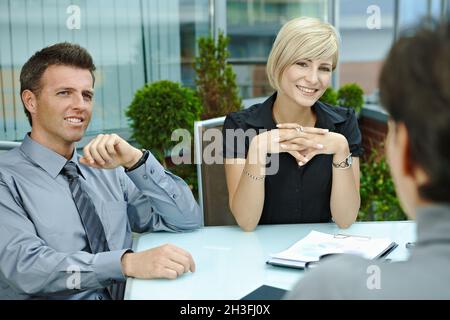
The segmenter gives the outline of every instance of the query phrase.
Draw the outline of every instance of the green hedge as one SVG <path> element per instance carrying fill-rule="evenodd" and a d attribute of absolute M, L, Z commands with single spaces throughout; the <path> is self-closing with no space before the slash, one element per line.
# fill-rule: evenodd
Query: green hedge
<path fill-rule="evenodd" d="M 376 147 L 373 147 L 371 153 L 367 159 L 362 159 L 360 167 L 361 175 L 360 185 L 361 205 L 360 212 L 358 216 L 358 220 L 363 221 L 407 220 L 407 218 L 402 209 L 398 200 L 387 162 L 384 154 L 380 154 Z"/>
<path fill-rule="evenodd" d="M 361 110 L 364 104 L 364 93 L 362 88 L 358 84 L 354 83 L 349 83 L 341 86 L 337 93 L 338 105 L 344 107 L 354 108 L 357 113 Z"/>
<path fill-rule="evenodd" d="M 171 140 L 172 132 L 176 129 L 187 129 L 193 137 L 193 129 L 194 121 L 199 120 L 202 109 L 201 103 L 195 91 L 191 89 L 183 87 L 179 84 L 171 81 L 163 80 L 144 85 L 142 88 L 136 91 L 134 98 L 126 113 L 131 122 L 131 127 L 133 131 L 133 137 L 141 147 L 150 149 L 157 159 L 164 163 L 166 152 L 178 143 Z"/>
<path fill-rule="evenodd" d="M 133 132 L 132 136 L 141 147 L 149 149 L 162 164 L 166 167 L 171 164 L 166 162 L 166 156 L 168 151 L 181 141 L 171 141 L 172 132 L 177 129 L 185 129 L 189 131 L 192 139 L 194 122 L 200 119 L 202 108 L 201 102 L 194 90 L 183 87 L 179 83 L 163 80 L 144 85 L 141 89 L 136 91 L 134 98 L 126 113 L 131 121 L 130 125 Z M 179 176 L 187 182 L 196 196 L 197 192 L 196 166 L 192 164 L 185 164 L 171 167 L 170 171 Z M 191 161 L 193 157 L 192 140 L 191 142 Z"/>
<path fill-rule="evenodd" d="M 331 87 L 328 87 L 324 93 L 320 98 L 320 101 L 335 106 L 337 105 L 337 94 L 335 90 Z"/>
<path fill-rule="evenodd" d="M 327 103 L 331 105 L 351 108 L 355 109 L 356 113 L 360 112 L 364 104 L 364 92 L 362 88 L 358 84 L 354 83 L 348 83 L 340 87 L 336 92 L 332 87 L 328 87 L 324 93 L 319 100 L 323 102 Z"/>
<path fill-rule="evenodd" d="M 216 41 L 212 35 L 205 37 L 201 37 L 197 40 L 199 53 L 195 59 L 194 68 L 196 73 L 196 77 L 195 81 L 198 94 L 203 105 L 202 119 L 207 119 L 224 116 L 231 112 L 237 111 L 242 108 L 242 102 L 236 80 L 236 75 L 233 70 L 232 65 L 227 62 L 230 55 L 228 48 L 229 39 L 221 30 Z"/>

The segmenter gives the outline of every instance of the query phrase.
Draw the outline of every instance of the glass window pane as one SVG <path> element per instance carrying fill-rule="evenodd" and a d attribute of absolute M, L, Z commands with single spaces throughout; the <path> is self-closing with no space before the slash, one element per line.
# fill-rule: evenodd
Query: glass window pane
<path fill-rule="evenodd" d="M 310 16 L 325 19 L 327 11 L 327 0 L 312 0 L 308 1 L 290 0 L 227 0 L 227 33 L 230 38 L 229 49 L 232 56 L 230 60 L 237 75 L 237 80 L 243 97 L 246 98 L 266 95 L 271 94 L 273 90 L 268 83 L 265 72 L 266 61 L 275 38 L 278 31 L 285 22 L 293 18 L 301 16 Z"/>
<path fill-rule="evenodd" d="M 208 36 L 209 34 L 210 20 L 208 8 L 209 4 L 209 0 L 180 0 L 180 12 L 184 13 L 180 16 L 181 66 L 181 77 L 182 83 L 186 86 L 194 88 L 195 86 L 195 72 L 193 66 L 197 52 L 196 39 L 202 36 Z"/>
<path fill-rule="evenodd" d="M 22 66 L 34 52 L 46 46 L 65 41 L 77 43 L 86 48 L 91 54 L 97 67 L 96 76 L 94 114 L 87 134 L 93 134 L 103 131 L 115 131 L 128 128 L 128 122 L 124 112 L 133 99 L 135 91 L 146 83 L 163 79 L 175 81 L 185 81 L 189 86 L 193 84 L 192 62 L 195 55 L 195 39 L 200 35 L 209 34 L 208 0 L 8 0 L 1 0 L 0 8 L 0 139 L 11 140 L 21 140 L 30 128 L 21 103 L 19 77 Z M 79 29 L 74 21 L 79 20 Z M 69 6 L 76 6 L 75 10 Z"/>
<path fill-rule="evenodd" d="M 428 0 L 415 0 L 412 6 L 410 0 L 399 0 L 399 33 L 406 29 L 416 26 L 420 21 L 423 18 L 428 14 Z"/>
<path fill-rule="evenodd" d="M 3 132 L 0 139 L 11 140 L 15 140 L 15 117 L 14 84 L 13 77 L 14 71 L 12 59 L 11 44 L 11 32 L 10 25 L 11 21 L 10 6 L 9 2 L 5 1 L 0 1 L 0 82 L 0 89 L 1 93 L 0 108 L 0 122 L 2 122 L 2 126 Z"/>
<path fill-rule="evenodd" d="M 442 1 L 440 0 L 430 0 L 431 2 L 431 15 L 433 19 L 433 20 L 437 21 L 441 19 Z"/>
<path fill-rule="evenodd" d="M 445 16 L 446 14 L 446 21 L 450 23 L 450 0 L 446 0 L 445 5 L 446 11 Z"/>
<path fill-rule="evenodd" d="M 405 30 L 416 27 L 420 23 L 428 22 L 425 19 L 430 19 L 431 21 L 438 22 L 443 19 L 444 15 L 443 11 L 441 11 L 445 9 L 445 1 L 439 0 L 418 0 L 414 2 L 414 6 L 410 5 L 410 1 L 404 0 L 400 0 L 399 21 L 399 32 L 400 34 Z"/>
<path fill-rule="evenodd" d="M 356 82 L 361 86 L 366 94 L 371 94 L 376 91 L 378 78 L 382 63 L 394 39 L 394 1 L 388 0 L 340 0 L 339 23 L 340 31 L 342 42 L 339 69 L 339 84 L 342 85 L 346 83 Z"/>

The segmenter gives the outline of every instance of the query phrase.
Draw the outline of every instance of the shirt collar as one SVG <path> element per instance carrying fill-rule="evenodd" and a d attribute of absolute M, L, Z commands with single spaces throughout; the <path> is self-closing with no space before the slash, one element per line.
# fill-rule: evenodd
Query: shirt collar
<path fill-rule="evenodd" d="M 272 110 L 276 97 L 276 93 L 275 93 L 267 99 L 258 107 L 253 110 L 251 116 L 247 117 L 246 123 L 256 128 L 275 129 L 277 125 L 273 119 Z"/>
<path fill-rule="evenodd" d="M 334 106 L 327 105 L 321 101 L 317 101 L 312 107 L 317 117 L 316 127 L 327 129 L 331 131 L 336 131 L 336 124 L 344 123 L 347 119 L 337 111 Z"/>
<path fill-rule="evenodd" d="M 61 171 L 64 166 L 68 161 L 67 159 L 50 149 L 40 144 L 32 139 L 29 135 L 29 133 L 27 133 L 20 147 L 21 151 L 29 158 L 29 160 L 40 167 L 50 175 L 54 179 L 59 175 Z M 85 178 L 80 168 L 80 165 L 78 159 L 79 157 L 75 148 L 72 157 L 70 160 L 76 163 L 78 170 L 79 174 L 85 179 Z"/>
<path fill-rule="evenodd" d="M 266 100 L 258 107 L 253 111 L 253 113 L 245 122 L 252 126 L 259 128 L 274 129 L 276 128 L 276 124 L 273 118 L 272 111 L 273 106 L 276 99 L 277 94 L 276 92 Z M 336 124 L 342 123 L 346 121 L 345 117 L 333 109 L 334 107 L 326 105 L 318 100 L 312 107 L 317 117 L 316 127 L 328 129 L 333 132 L 336 128 Z"/>

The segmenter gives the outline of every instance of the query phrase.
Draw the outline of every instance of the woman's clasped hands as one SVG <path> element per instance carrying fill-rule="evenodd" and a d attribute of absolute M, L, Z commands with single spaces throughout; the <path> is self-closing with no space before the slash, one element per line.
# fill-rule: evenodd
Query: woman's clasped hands
<path fill-rule="evenodd" d="M 348 149 L 347 141 L 345 137 L 339 133 L 331 132 L 327 129 L 311 127 L 304 127 L 295 123 L 286 123 L 282 124 L 278 124 L 276 129 L 262 133 L 258 137 L 260 148 L 265 150 L 266 153 L 279 153 L 286 152 L 292 155 L 296 160 L 300 166 L 303 166 L 315 156 L 321 154 L 334 154 L 347 147 Z"/>
<path fill-rule="evenodd" d="M 347 139 L 342 134 L 331 132 L 327 129 L 311 127 L 302 127 L 301 125 L 294 123 L 286 123 L 284 124 L 278 124 L 277 127 L 279 131 L 279 142 L 281 152 L 288 152 L 296 159 L 300 166 L 303 166 L 315 156 L 321 154 L 335 154 L 348 147 Z"/>

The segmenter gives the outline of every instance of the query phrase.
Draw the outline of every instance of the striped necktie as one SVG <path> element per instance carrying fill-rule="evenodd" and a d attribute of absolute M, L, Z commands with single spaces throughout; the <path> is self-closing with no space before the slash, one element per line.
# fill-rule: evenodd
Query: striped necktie
<path fill-rule="evenodd" d="M 109 251 L 109 248 L 103 226 L 92 201 L 87 192 L 83 188 L 80 181 L 77 166 L 74 162 L 68 161 L 61 171 L 62 174 L 68 178 L 69 184 L 73 199 L 78 210 L 86 235 L 90 249 L 90 252 L 94 254 L 101 252 Z M 107 289 L 113 300 L 119 300 L 123 299 L 123 295 L 125 288 L 125 283 L 119 282 L 107 287 Z"/>
<path fill-rule="evenodd" d="M 94 205 L 91 199 L 87 193 L 83 188 L 80 181 L 77 166 L 73 161 L 68 161 L 62 170 L 62 174 L 68 178 L 69 184 L 73 199 L 77 208 L 84 228 L 91 252 L 93 254 L 106 251 L 110 251 L 108 245 L 103 227 Z"/>

